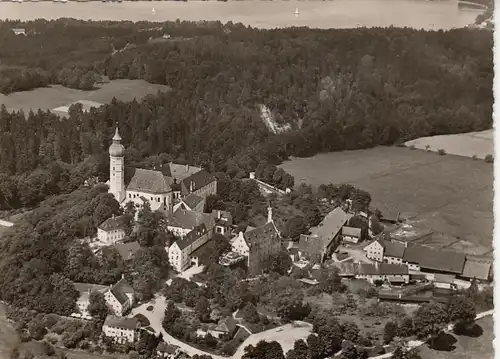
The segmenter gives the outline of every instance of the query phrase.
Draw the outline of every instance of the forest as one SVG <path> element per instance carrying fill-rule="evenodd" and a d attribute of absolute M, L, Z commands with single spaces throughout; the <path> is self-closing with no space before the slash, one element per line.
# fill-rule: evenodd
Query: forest
<path fill-rule="evenodd" d="M 108 164 L 107 148 L 117 122 L 126 147 L 128 166 L 154 158 L 198 165 L 215 172 L 225 172 L 235 178 L 245 177 L 263 161 L 276 165 L 291 156 L 308 156 L 320 152 L 367 148 L 379 145 L 392 145 L 423 136 L 484 130 L 492 127 L 493 38 L 491 32 L 479 30 L 424 31 L 405 28 L 370 28 L 321 30 L 305 28 L 263 30 L 232 23 L 208 22 L 167 22 L 163 23 L 97 22 L 62 19 L 54 21 L 39 20 L 25 23 L 0 21 L 0 90 L 5 93 L 53 84 L 79 88 L 95 87 L 99 77 L 137 79 L 172 86 L 173 92 L 148 96 L 143 101 L 121 102 L 115 100 L 99 109 L 85 112 L 76 105 L 71 109 L 69 118 L 62 120 L 45 109 L 26 113 L 0 108 L 0 209 L 35 205 L 45 196 L 75 189 L 87 177 L 99 175 L 106 181 Z M 260 104 L 267 106 L 275 123 L 288 129 L 272 134 L 262 119 L 258 108 Z M 28 36 L 15 36 L 11 27 L 26 27 Z M 170 39 L 163 41 L 148 41 L 169 33 Z M 33 188 L 39 193 L 26 198 Z"/>

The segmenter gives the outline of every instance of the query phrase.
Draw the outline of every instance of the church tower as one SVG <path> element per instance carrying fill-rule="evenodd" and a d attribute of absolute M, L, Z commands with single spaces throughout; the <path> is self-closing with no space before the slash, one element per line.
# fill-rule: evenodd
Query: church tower
<path fill-rule="evenodd" d="M 120 203 L 124 200 L 126 196 L 124 176 L 124 153 L 125 149 L 121 142 L 122 138 L 119 134 L 118 125 L 117 125 L 115 134 L 111 141 L 113 141 L 109 149 L 110 161 L 110 169 L 109 192 L 113 194 L 116 200 Z"/>

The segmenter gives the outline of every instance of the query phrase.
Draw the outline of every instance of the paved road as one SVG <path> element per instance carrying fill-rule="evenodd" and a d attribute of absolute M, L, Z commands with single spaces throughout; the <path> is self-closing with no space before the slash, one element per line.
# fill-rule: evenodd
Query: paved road
<path fill-rule="evenodd" d="M 157 334 L 161 332 L 165 341 L 171 344 L 179 346 L 181 350 L 192 356 L 196 354 L 202 355 L 203 354 L 209 354 L 191 346 L 175 338 L 170 335 L 164 330 L 162 326 L 162 322 L 164 314 L 165 304 L 165 298 L 162 296 L 157 296 L 155 299 L 155 303 L 146 303 L 138 307 L 133 309 L 130 316 L 133 316 L 138 313 L 143 314 L 150 322 L 150 327 L 154 329 Z M 214 359 L 222 359 L 225 357 L 210 354 Z M 147 311 L 146 308 L 151 305 L 154 307 L 152 311 Z"/>
<path fill-rule="evenodd" d="M 201 351 L 169 335 L 162 327 L 162 320 L 164 315 L 165 299 L 163 296 L 157 296 L 154 303 L 146 303 L 138 307 L 133 309 L 130 315 L 131 317 L 139 313 L 145 316 L 150 322 L 150 327 L 154 329 L 157 334 L 161 332 L 165 341 L 171 344 L 178 345 L 183 351 L 192 356 L 196 354 L 206 354 L 210 355 L 215 359 L 240 359 L 243 355 L 245 347 L 251 344 L 256 345 L 259 341 L 264 340 L 271 341 L 275 340 L 281 344 L 285 353 L 293 347 L 295 340 L 304 339 L 312 332 L 312 325 L 305 323 L 305 327 L 293 327 L 290 323 L 281 327 L 284 330 L 280 331 L 275 328 L 264 332 L 253 334 L 244 341 L 239 347 L 236 353 L 231 357 L 224 357 Z M 151 305 L 153 306 L 153 311 L 147 311 L 146 308 Z"/>
<path fill-rule="evenodd" d="M 280 343 L 285 354 L 288 350 L 292 349 L 295 341 L 301 339 L 306 339 L 312 331 L 312 325 L 306 323 L 304 327 L 294 327 L 290 324 L 288 324 L 280 327 L 283 331 L 277 331 L 278 327 L 270 330 L 254 334 L 247 338 L 239 347 L 237 351 L 233 356 L 232 359 L 241 359 L 244 353 L 244 348 L 249 345 L 256 345 L 260 340 L 272 341 L 276 341 Z"/>

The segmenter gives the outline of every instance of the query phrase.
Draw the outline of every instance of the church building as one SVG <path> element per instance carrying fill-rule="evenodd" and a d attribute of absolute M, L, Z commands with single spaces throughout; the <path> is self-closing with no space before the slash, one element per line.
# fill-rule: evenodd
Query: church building
<path fill-rule="evenodd" d="M 216 194 L 217 188 L 217 181 L 215 177 L 198 167 L 171 163 L 162 165 L 158 170 L 141 169 L 135 168 L 129 181 L 125 179 L 125 149 L 121 142 L 122 138 L 117 127 L 109 149 L 110 163 L 109 193 L 112 193 L 121 206 L 125 206 L 129 202 L 133 202 L 137 209 L 141 207 L 144 199 L 148 201 L 153 211 L 160 210 L 172 214 L 174 204 L 178 202 L 192 193 L 204 198 L 212 194 Z"/>

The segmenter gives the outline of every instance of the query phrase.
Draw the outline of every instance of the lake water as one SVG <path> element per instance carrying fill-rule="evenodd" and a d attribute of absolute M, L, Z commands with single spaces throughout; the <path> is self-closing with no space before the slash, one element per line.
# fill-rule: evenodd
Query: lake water
<path fill-rule="evenodd" d="M 479 12 L 459 9 L 456 0 L 427 1 L 423 0 L 342 0 L 320 1 L 261 1 L 255 0 L 225 2 L 211 1 L 197 1 L 177 2 L 173 1 L 151 2 L 147 1 L 118 3 L 84 2 L 52 3 L 54 2 L 22 3 L 0 2 L 0 19 L 9 19 L 32 20 L 37 18 L 54 19 L 65 17 L 88 20 L 115 20 L 148 21 L 187 20 L 191 21 L 204 20 L 219 20 L 224 23 L 229 21 L 238 22 L 260 28 L 269 28 L 295 26 L 306 26 L 320 28 L 351 28 L 361 26 L 372 27 L 405 26 L 427 30 L 448 29 L 466 26 L 473 23 Z M 299 9 L 299 16 L 294 14 L 296 8 Z"/>

